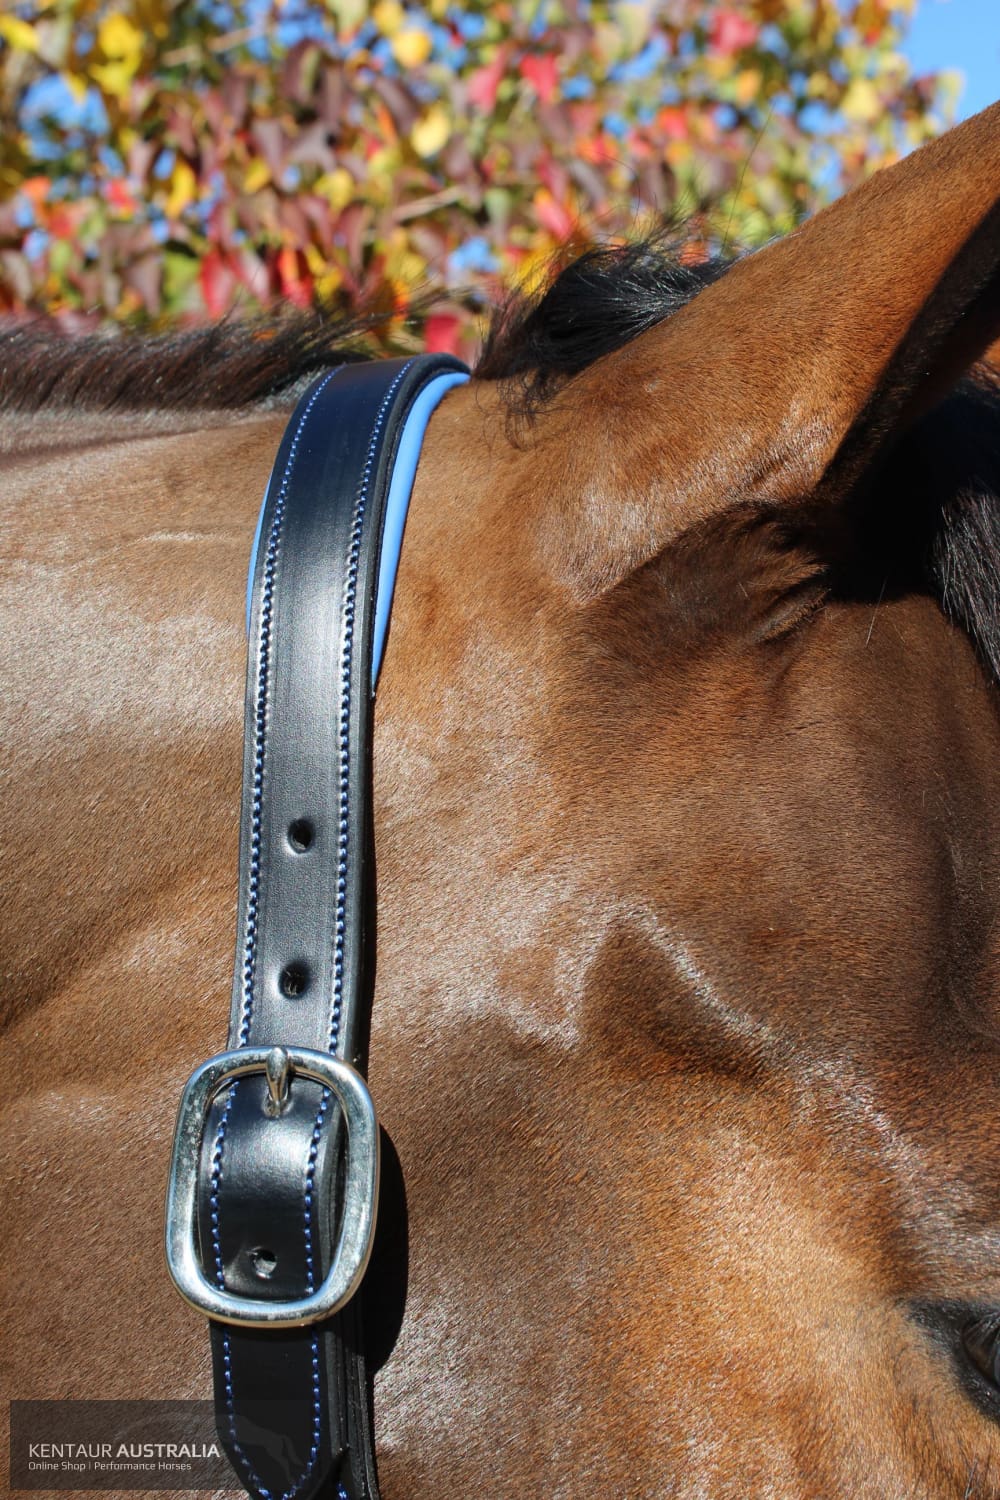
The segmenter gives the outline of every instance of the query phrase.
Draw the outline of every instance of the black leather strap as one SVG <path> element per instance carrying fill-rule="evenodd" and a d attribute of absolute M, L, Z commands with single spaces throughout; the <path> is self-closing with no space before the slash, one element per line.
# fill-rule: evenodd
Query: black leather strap
<path fill-rule="evenodd" d="M 286 430 L 267 494 L 254 575 L 247 684 L 238 936 L 229 1046 L 295 1045 L 332 1052 L 363 1070 L 374 970 L 374 881 L 371 815 L 372 627 L 384 504 L 399 436 L 414 400 L 432 378 L 465 368 L 445 355 L 343 367 L 322 377 L 301 400 Z M 317 1287 L 330 1267 L 342 1139 L 338 1106 L 326 1089 L 304 1078 L 292 1079 L 290 1104 L 277 1119 L 266 1115 L 266 1079 L 253 1075 L 234 1084 L 214 1105 L 204 1134 L 199 1190 L 199 1235 L 203 1267 L 219 1287 L 255 1297 L 295 1298 Z M 211 1325 L 220 1436 L 245 1489 L 264 1500 L 307 1500 L 319 1494 L 353 1500 L 378 1500 L 369 1382 L 365 1363 L 359 1296 L 323 1325 L 280 1331 Z"/>

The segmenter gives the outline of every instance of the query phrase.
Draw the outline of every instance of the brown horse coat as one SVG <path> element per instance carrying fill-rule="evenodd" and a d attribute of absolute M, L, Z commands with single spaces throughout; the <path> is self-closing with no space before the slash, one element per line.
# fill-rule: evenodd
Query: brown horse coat
<path fill-rule="evenodd" d="M 671 318 L 567 382 L 519 443 L 507 430 L 502 392 L 483 380 L 450 395 L 432 422 L 416 483 L 378 707 L 376 769 L 380 928 L 371 1087 L 405 1169 L 411 1246 L 406 1319 L 376 1388 L 384 1500 L 435 1496 L 987 1500 L 1000 1496 L 1000 1393 L 966 1355 L 961 1331 L 999 1308 L 1000 724 L 989 666 L 919 573 L 913 537 L 935 513 L 930 438 L 956 440 L 938 405 L 1000 330 L 1000 105 L 868 182 L 786 240 L 740 263 Z M 208 1396 L 207 1335 L 168 1286 L 161 1253 L 163 1181 L 178 1089 L 194 1063 L 223 1046 L 233 937 L 243 658 L 242 605 L 248 538 L 286 413 L 256 409 L 109 417 L 62 411 L 4 418 L 3 683 L 5 803 L 0 928 L 5 975 L 3 1388 L 10 1397 Z"/>

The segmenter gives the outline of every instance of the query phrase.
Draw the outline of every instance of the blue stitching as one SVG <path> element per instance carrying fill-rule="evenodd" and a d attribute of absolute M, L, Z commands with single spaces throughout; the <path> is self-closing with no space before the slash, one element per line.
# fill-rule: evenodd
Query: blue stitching
<path fill-rule="evenodd" d="M 318 385 L 302 414 L 293 437 L 272 518 L 266 555 L 260 629 L 257 708 L 255 726 L 255 752 L 251 836 L 251 858 L 243 970 L 243 1017 L 239 1038 L 240 1047 L 247 1044 L 252 1017 L 259 893 L 264 762 L 266 749 L 267 703 L 274 582 L 280 537 L 289 482 L 303 430 L 320 395 L 338 370 L 332 370 Z"/>
<path fill-rule="evenodd" d="M 343 996 L 343 944 L 345 940 L 346 870 L 348 863 L 348 789 L 351 706 L 351 676 L 354 659 L 354 615 L 367 495 L 382 427 L 400 382 L 412 364 L 410 359 L 385 393 L 372 434 L 354 504 L 354 520 L 351 527 L 351 549 L 348 554 L 348 583 L 343 611 L 343 664 L 340 694 L 340 814 L 337 832 L 337 907 L 334 943 L 334 985 L 328 1051 L 336 1052 Z M 330 1101 L 330 1089 L 324 1089 L 310 1139 L 304 1203 L 304 1229 L 306 1233 L 306 1287 L 312 1293 L 315 1288 L 312 1247 L 313 1219 L 313 1190 L 321 1134 Z M 313 1446 L 306 1471 L 297 1484 L 297 1489 L 309 1475 L 318 1456 L 321 1433 L 321 1407 L 319 1403 L 319 1341 L 313 1333 L 312 1344 L 313 1388 Z M 341 1484 L 336 1491 L 343 1500 L 349 1500 Z M 291 1500 L 293 1489 L 281 1499 Z"/>
<path fill-rule="evenodd" d="M 225 1105 L 217 1134 L 213 1154 L 210 1199 L 211 1235 L 217 1285 L 224 1290 L 224 1273 L 219 1226 L 219 1192 L 221 1177 L 226 1122 L 233 1102 L 234 1090 L 231 1090 Z"/>
<path fill-rule="evenodd" d="M 318 397 L 337 370 L 333 371 L 318 385 L 302 415 L 293 438 L 273 515 L 266 553 L 260 631 L 249 885 L 243 969 L 243 1011 L 238 1046 L 247 1045 L 252 1018 L 259 892 L 264 761 L 266 746 L 267 695 L 274 578 L 288 483 L 302 432 Z M 349 723 L 358 568 L 371 473 L 381 432 L 396 389 L 413 362 L 403 366 L 386 393 L 377 416 L 355 502 L 343 620 L 345 641 L 340 712 L 340 753 L 337 902 L 335 926 L 334 999 L 330 1019 L 328 1051 L 337 1051 L 342 1003 L 348 837 Z M 308 1292 L 314 1291 L 313 1230 L 313 1193 L 319 1141 L 330 1098 L 329 1090 L 324 1089 L 311 1137 L 304 1202 L 304 1232 Z M 217 1134 L 213 1157 L 211 1208 L 213 1250 L 218 1285 L 224 1287 L 218 1212 L 226 1124 L 238 1083 L 230 1091 Z M 311 1337 L 313 1401 L 313 1442 L 308 1463 L 298 1480 L 279 1499 L 292 1500 L 308 1479 L 318 1458 L 322 1428 L 319 1345 L 316 1333 Z M 262 1500 L 273 1500 L 235 1436 L 235 1415 L 229 1332 L 223 1332 L 224 1377 L 231 1443 Z M 338 1500 L 349 1500 L 343 1486 L 338 1486 Z"/>
<path fill-rule="evenodd" d="M 235 1435 L 235 1413 L 232 1401 L 232 1376 L 229 1329 L 223 1332 L 223 1357 L 229 1419 L 229 1437 L 231 1445 L 242 1461 L 246 1476 L 253 1485 L 262 1500 L 276 1500 L 272 1493 L 264 1484 Z M 294 1500 L 294 1496 L 300 1491 L 312 1472 L 318 1457 L 321 1432 L 321 1413 L 317 1394 L 319 1381 L 319 1352 L 317 1335 L 313 1335 L 311 1340 L 314 1400 L 313 1442 L 308 1463 L 297 1481 L 277 1499 L 282 1500 Z"/>
<path fill-rule="evenodd" d="M 311 1294 L 315 1289 L 312 1242 L 314 1205 L 313 1200 L 313 1190 L 318 1154 L 319 1142 L 330 1096 L 329 1090 L 324 1089 L 310 1141 L 304 1204 L 305 1222 L 305 1251 L 307 1266 L 307 1292 Z"/>
<path fill-rule="evenodd" d="M 214 1150 L 211 1195 L 211 1229 L 213 1253 L 218 1284 L 224 1288 L 224 1274 L 219 1227 L 219 1202 L 218 1197 L 224 1151 L 224 1129 L 235 1094 L 235 1085 L 227 1099 Z M 230 1443 L 244 1464 L 246 1474 L 263 1500 L 275 1500 L 271 1492 L 264 1484 L 236 1436 L 230 1336 L 226 1328 L 223 1333 L 223 1364 Z M 314 1391 L 313 1437 L 309 1462 L 296 1484 L 282 1495 L 281 1500 L 292 1500 L 309 1476 L 318 1457 L 321 1432 L 321 1413 L 318 1394 L 319 1375 L 317 1338 L 313 1334 L 312 1345 L 313 1385 Z"/>
<path fill-rule="evenodd" d="M 340 754 L 337 903 L 335 926 L 334 1002 L 331 1014 L 328 1051 L 336 1052 L 341 1017 L 345 928 L 346 876 L 348 849 L 349 720 L 353 659 L 353 636 L 359 560 L 368 496 L 368 487 L 382 429 L 396 389 L 413 363 L 411 359 L 402 367 L 386 392 L 376 419 L 355 501 L 355 513 L 352 527 L 344 617 L 345 643 L 340 711 Z"/>
<path fill-rule="evenodd" d="M 251 831 L 251 854 L 243 966 L 243 1001 L 238 1046 L 247 1046 L 252 1021 L 259 894 L 264 767 L 265 763 L 271 629 L 275 570 L 289 482 L 304 428 L 322 391 L 338 371 L 334 369 L 317 385 L 295 429 L 273 513 L 266 551 L 258 652 L 257 706 L 255 721 L 255 750 Z M 225 1289 L 219 1228 L 219 1201 L 226 1125 L 239 1082 L 230 1089 L 217 1134 L 213 1157 L 212 1189 L 210 1199 L 213 1247 L 217 1285 Z M 318 1335 L 311 1337 L 313 1412 L 313 1441 L 307 1466 L 298 1480 L 279 1499 L 292 1500 L 310 1476 L 319 1454 L 322 1425 L 320 1368 Z M 229 1332 L 223 1331 L 224 1378 L 231 1444 L 263 1500 L 274 1500 L 235 1436 L 235 1409 Z M 307 1273 L 310 1291 L 313 1287 L 310 1227 L 306 1220 Z M 306 1198 L 311 1198 L 311 1179 L 315 1165 L 312 1151 Z"/>

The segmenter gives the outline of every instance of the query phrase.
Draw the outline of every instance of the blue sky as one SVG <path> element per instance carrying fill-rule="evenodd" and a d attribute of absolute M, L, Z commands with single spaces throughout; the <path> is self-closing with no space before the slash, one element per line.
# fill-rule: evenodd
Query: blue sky
<path fill-rule="evenodd" d="M 904 50 L 917 70 L 954 69 L 964 74 L 965 82 L 958 101 L 957 119 L 965 118 L 1000 98 L 1000 0 L 917 0 L 916 10 Z"/>

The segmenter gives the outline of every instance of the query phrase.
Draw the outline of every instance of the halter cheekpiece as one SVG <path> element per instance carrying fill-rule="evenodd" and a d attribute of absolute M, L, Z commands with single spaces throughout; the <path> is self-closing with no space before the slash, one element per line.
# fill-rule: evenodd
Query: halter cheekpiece
<path fill-rule="evenodd" d="M 371 1403 L 358 1296 L 372 1244 L 378 1202 L 379 1128 L 363 1075 L 374 977 L 375 901 L 371 784 L 373 706 L 409 496 L 424 430 L 435 405 L 469 373 L 452 357 L 429 355 L 338 367 L 315 382 L 301 399 L 283 435 L 259 522 L 250 579 L 238 930 L 228 1050 L 197 1068 L 185 1090 L 176 1129 L 167 1208 L 167 1255 L 172 1277 L 185 1300 L 209 1316 L 219 1433 L 244 1488 L 262 1500 L 307 1500 L 321 1492 L 346 1500 L 378 1500 Z"/>

